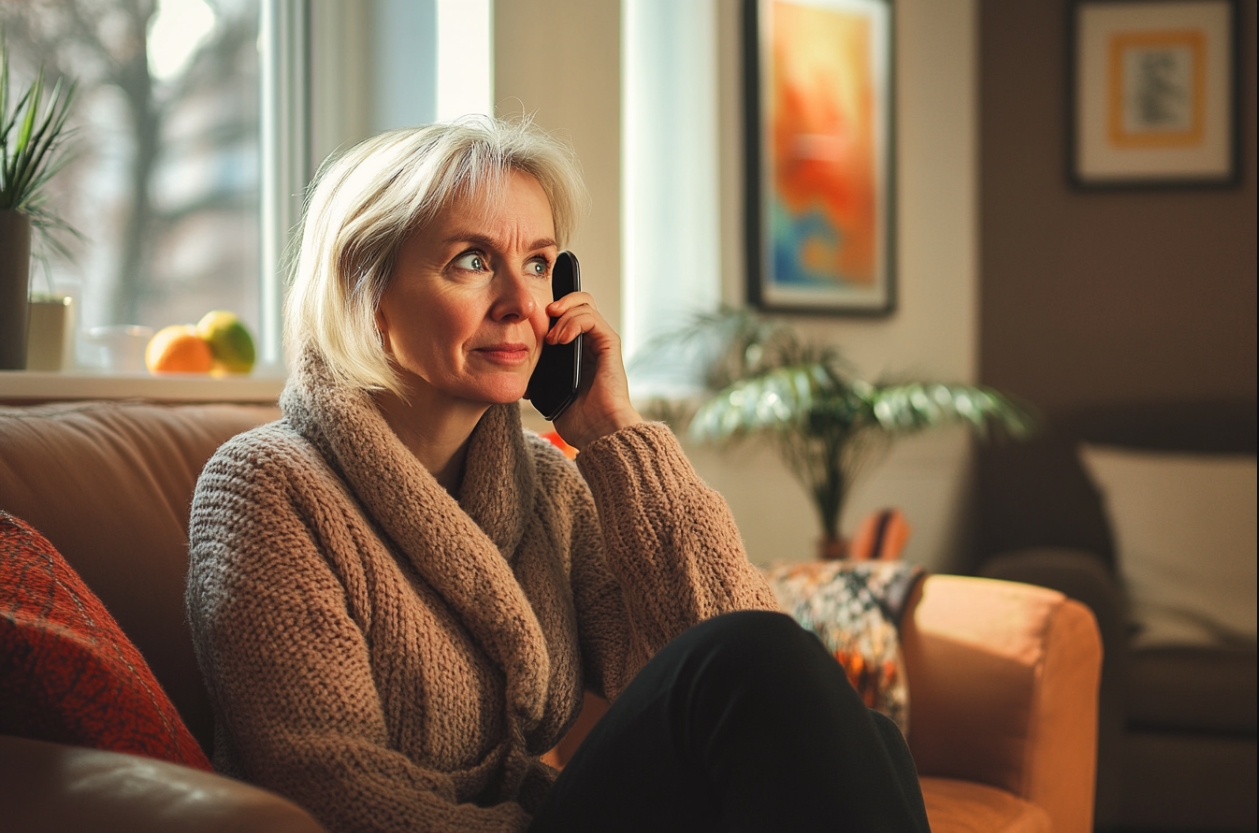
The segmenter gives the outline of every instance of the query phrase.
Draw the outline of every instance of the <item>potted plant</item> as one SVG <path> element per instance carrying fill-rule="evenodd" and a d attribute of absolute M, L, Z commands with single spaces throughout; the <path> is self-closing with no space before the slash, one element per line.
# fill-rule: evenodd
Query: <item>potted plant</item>
<path fill-rule="evenodd" d="M 856 377 L 843 361 L 837 348 L 805 342 L 791 327 L 746 310 L 725 310 L 715 314 L 697 316 L 683 327 L 652 340 L 630 365 L 636 382 L 648 379 L 704 391 L 698 409 L 680 407 L 676 396 L 657 402 L 655 411 L 689 420 L 688 435 L 697 442 L 726 443 L 754 437 L 769 440 L 796 480 L 806 489 L 817 511 L 823 535 L 819 549 L 824 557 L 840 557 L 844 550 L 839 526 L 846 499 L 861 473 L 897 439 L 949 424 L 966 424 L 982 439 L 995 431 L 1019 439 L 1031 434 L 1036 420 L 1028 410 L 993 389 L 982 386 L 922 381 L 869 382 Z"/>
<path fill-rule="evenodd" d="M 9 55 L 4 39 L 0 36 L 0 369 L 24 369 L 26 365 L 28 301 L 32 228 L 41 233 L 43 241 L 59 252 L 66 252 L 58 237 L 59 231 L 74 234 L 74 230 L 48 206 L 46 184 L 67 161 L 64 144 L 68 134 L 66 123 L 76 84 L 58 81 L 45 101 L 45 80 L 42 68 L 20 97 L 10 98 Z"/>

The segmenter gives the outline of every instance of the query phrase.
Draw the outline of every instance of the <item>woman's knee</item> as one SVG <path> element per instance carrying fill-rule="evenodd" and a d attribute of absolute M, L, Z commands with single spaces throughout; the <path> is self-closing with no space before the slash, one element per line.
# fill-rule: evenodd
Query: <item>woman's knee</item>
<path fill-rule="evenodd" d="M 782 612 L 759 610 L 743 610 L 720 615 L 692 627 L 683 637 L 698 644 L 731 645 L 769 645 L 780 642 L 791 642 L 809 636 L 791 617 Z"/>
<path fill-rule="evenodd" d="M 705 665 L 711 668 L 715 665 L 737 673 L 788 675 L 803 672 L 810 666 L 821 661 L 835 663 L 816 636 L 800 627 L 790 616 L 779 612 L 752 610 L 724 614 L 697 625 L 681 637 L 690 652 L 701 654 L 705 659 Z"/>

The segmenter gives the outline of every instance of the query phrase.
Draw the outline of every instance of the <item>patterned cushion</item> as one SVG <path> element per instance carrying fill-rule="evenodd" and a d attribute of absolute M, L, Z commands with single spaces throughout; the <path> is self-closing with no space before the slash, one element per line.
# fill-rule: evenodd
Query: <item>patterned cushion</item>
<path fill-rule="evenodd" d="M 815 633 L 843 666 L 851 683 L 869 707 L 877 710 L 892 718 L 907 736 L 909 728 L 909 690 L 898 634 L 899 622 L 913 590 L 925 575 L 923 568 L 898 561 L 819 561 L 783 563 L 767 567 L 764 572 L 782 608 L 805 628 Z"/>
<path fill-rule="evenodd" d="M 212 772 L 209 762 L 141 656 L 99 600 L 47 540 L 21 520 L 0 511 L 0 733 L 145 756 Z"/>

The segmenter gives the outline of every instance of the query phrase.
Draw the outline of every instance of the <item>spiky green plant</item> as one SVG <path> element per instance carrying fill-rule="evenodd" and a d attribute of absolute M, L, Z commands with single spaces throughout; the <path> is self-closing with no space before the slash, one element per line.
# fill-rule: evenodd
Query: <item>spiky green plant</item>
<path fill-rule="evenodd" d="M 9 53 L 0 33 L 0 210 L 12 210 L 26 215 L 47 245 L 59 254 L 69 255 L 61 235 L 78 236 L 76 231 L 48 205 L 47 183 L 68 161 L 65 144 L 68 137 L 67 120 L 77 84 L 57 80 L 45 102 L 45 77 L 41 66 L 33 82 L 15 102 L 10 96 Z"/>
<path fill-rule="evenodd" d="M 898 438 L 951 424 L 966 424 L 983 439 L 995 430 L 1019 439 L 1032 433 L 1036 421 L 1030 412 L 999 392 L 983 386 L 914 381 L 873 383 L 856 378 L 835 348 L 804 342 L 792 328 L 745 310 L 725 310 L 717 314 L 697 316 L 680 329 L 652 340 L 630 366 L 636 378 L 668 378 L 704 387 L 709 395 L 690 419 L 688 434 L 698 442 L 725 443 L 756 436 L 770 440 L 786 466 L 811 496 L 826 537 L 837 539 L 844 502 L 862 471 Z"/>

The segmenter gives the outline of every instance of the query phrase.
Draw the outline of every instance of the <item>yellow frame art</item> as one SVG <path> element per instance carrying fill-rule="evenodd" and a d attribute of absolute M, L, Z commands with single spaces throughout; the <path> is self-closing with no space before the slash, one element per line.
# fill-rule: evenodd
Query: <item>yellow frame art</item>
<path fill-rule="evenodd" d="M 1201 145 L 1205 137 L 1206 60 L 1207 41 L 1201 30 L 1174 30 L 1117 34 L 1112 37 L 1110 43 L 1108 90 L 1110 142 L 1117 147 L 1193 147 Z M 1130 56 L 1154 53 L 1172 54 L 1183 51 L 1189 53 L 1190 77 L 1188 96 L 1190 100 L 1189 124 L 1182 129 L 1154 130 L 1131 129 L 1127 116 L 1130 92 L 1137 84 L 1130 69 L 1134 62 Z"/>
<path fill-rule="evenodd" d="M 1228 185 L 1239 183 L 1237 0 L 1076 0 L 1071 7 L 1069 177 L 1081 188 Z"/>

